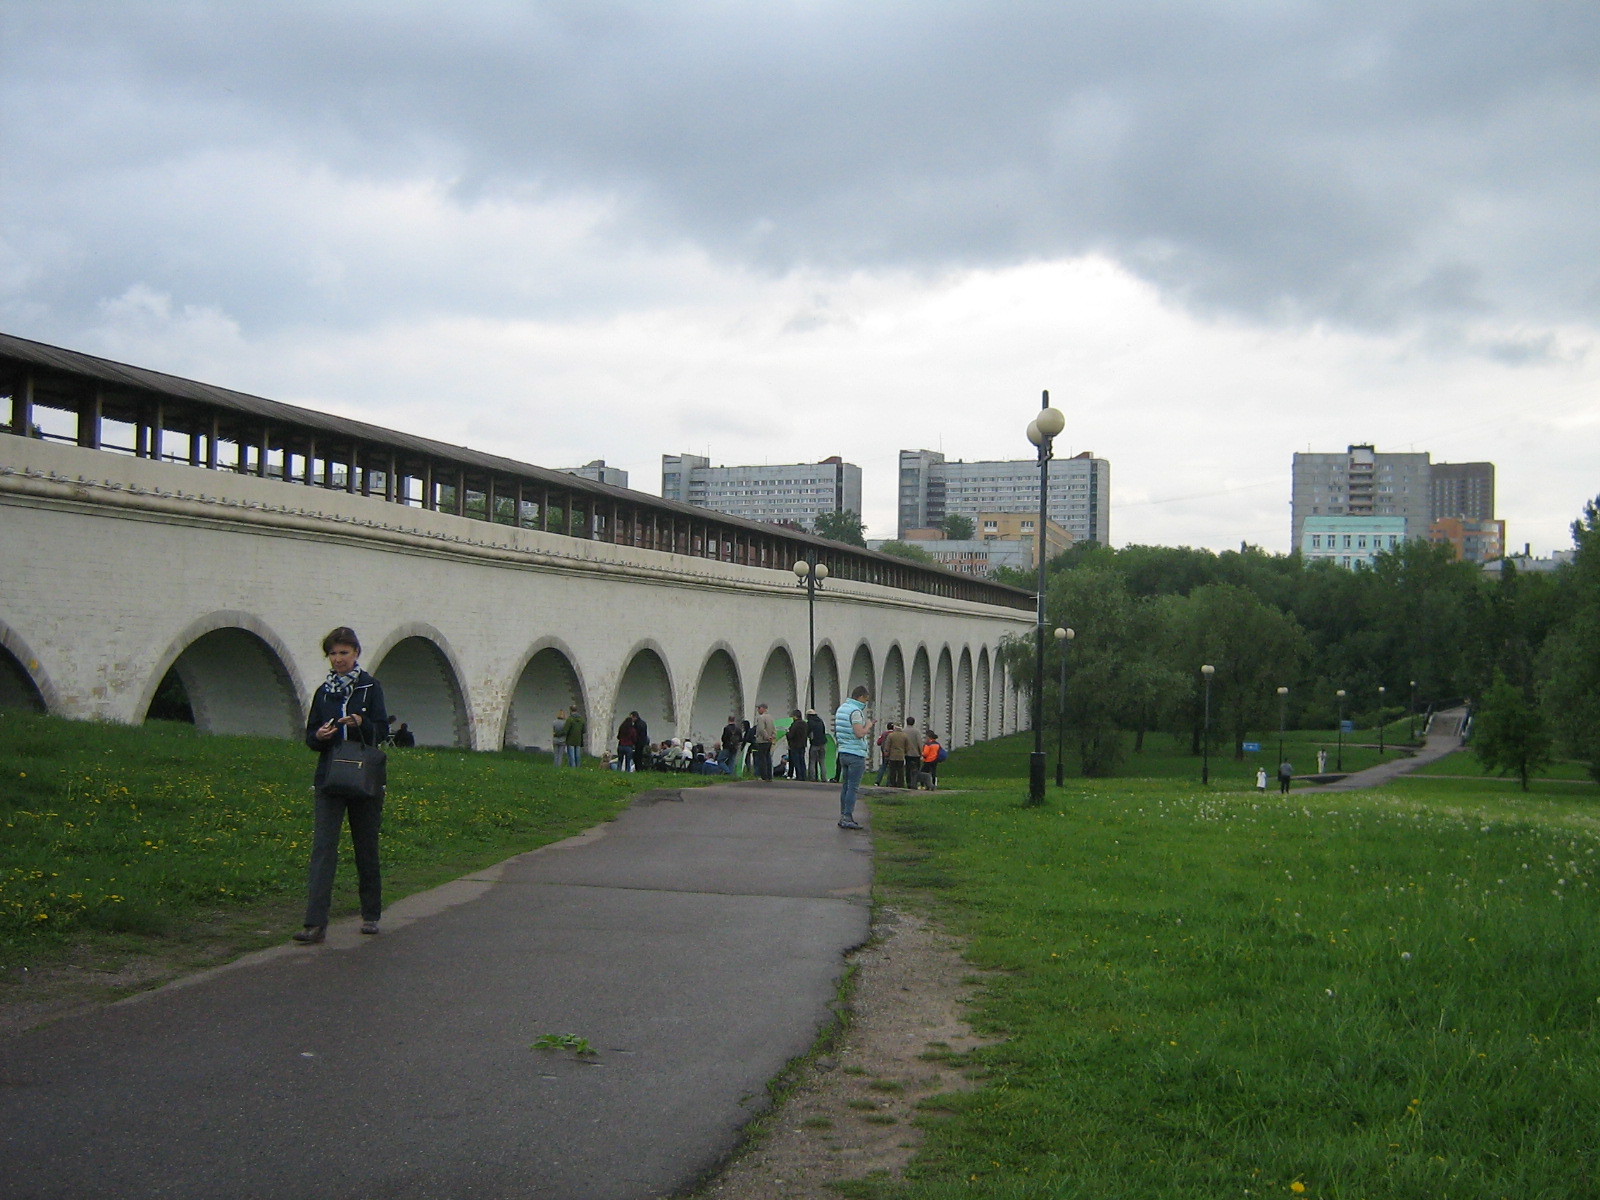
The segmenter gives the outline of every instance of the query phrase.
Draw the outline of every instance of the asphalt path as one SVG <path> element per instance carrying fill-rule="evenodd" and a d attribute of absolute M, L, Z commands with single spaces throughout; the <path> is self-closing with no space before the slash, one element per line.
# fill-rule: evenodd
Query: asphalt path
<path fill-rule="evenodd" d="M 0 1198 L 395 1198 L 552 1197 L 558 1200 L 641 1200 L 678 1193 L 717 1167 L 767 1100 L 766 1085 L 828 1022 L 847 952 L 868 937 L 871 864 L 867 834 L 837 829 L 837 786 L 778 782 L 652 793 L 606 825 L 392 906 L 379 937 L 360 937 L 352 920 L 332 926 L 324 946 L 285 945 L 138 997 L 0 1040 Z M 583 1038 L 597 1054 L 532 1048 L 550 1034 Z"/>

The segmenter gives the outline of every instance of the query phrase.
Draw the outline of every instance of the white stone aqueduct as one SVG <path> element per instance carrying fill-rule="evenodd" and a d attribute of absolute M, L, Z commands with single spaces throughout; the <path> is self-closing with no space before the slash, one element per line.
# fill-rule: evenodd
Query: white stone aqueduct
<path fill-rule="evenodd" d="M 326 671 L 319 644 L 327 629 L 348 623 L 364 640 L 363 663 L 383 681 L 391 708 L 427 744 L 480 749 L 547 745 L 554 712 L 577 703 L 588 714 L 591 750 L 605 746 L 622 713 L 637 709 L 653 735 L 712 739 L 730 715 L 748 717 L 758 701 L 780 714 L 806 706 L 806 598 L 791 573 L 503 526 L 361 496 L 7 435 L 0 440 L 0 707 L 28 705 L 71 717 L 140 722 L 169 669 L 180 677 L 202 730 L 295 736 L 309 695 Z M 956 747 L 1014 731 L 1027 722 L 997 654 L 1002 636 L 1031 629 L 1032 615 L 1018 609 L 860 582 L 830 580 L 816 598 L 815 707 L 826 713 L 858 682 L 870 686 L 880 718 L 916 717 Z"/>

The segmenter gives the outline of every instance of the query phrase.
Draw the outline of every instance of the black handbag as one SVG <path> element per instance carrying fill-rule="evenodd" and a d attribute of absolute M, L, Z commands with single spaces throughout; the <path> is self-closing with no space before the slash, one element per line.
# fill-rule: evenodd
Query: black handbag
<path fill-rule="evenodd" d="M 386 768 L 387 756 L 383 750 L 355 739 L 342 742 L 331 750 L 322 790 L 332 796 L 348 800 L 378 800 L 383 798 L 386 781 Z"/>

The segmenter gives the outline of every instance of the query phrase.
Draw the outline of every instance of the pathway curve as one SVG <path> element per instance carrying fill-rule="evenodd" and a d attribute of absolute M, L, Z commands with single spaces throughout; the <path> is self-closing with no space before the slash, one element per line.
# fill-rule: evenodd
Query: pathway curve
<path fill-rule="evenodd" d="M 807 1051 L 830 1014 L 846 953 L 869 936 L 871 862 L 868 835 L 837 829 L 837 787 L 791 782 L 652 793 L 609 824 L 392 906 L 382 936 L 361 938 L 350 921 L 332 928 L 323 947 L 284 946 L 121 1003 L 0 1039 L 0 1197 L 23 1198 L 404 1198 L 547 1197 L 557 1200 L 640 1200 L 677 1194 L 723 1161 L 788 1060 Z M 596 1049 L 594 1057 L 531 1048 L 542 1034 L 576 1034 Z"/>
<path fill-rule="evenodd" d="M 1462 707 L 1437 712 L 1431 720 L 1423 747 L 1413 755 L 1394 759 L 1328 783 L 1293 789 L 1296 793 L 1337 792 L 1381 786 L 1400 776 L 1441 758 L 1461 748 L 1461 728 L 1466 716 L 1466 709 Z"/>

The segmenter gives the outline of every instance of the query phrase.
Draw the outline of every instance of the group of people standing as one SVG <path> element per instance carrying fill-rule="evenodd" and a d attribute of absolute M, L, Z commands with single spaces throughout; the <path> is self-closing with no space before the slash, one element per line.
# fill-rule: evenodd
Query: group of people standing
<path fill-rule="evenodd" d="M 948 754 L 934 730 L 919 731 L 914 717 L 907 717 L 900 726 L 890 721 L 877 741 L 882 755 L 877 777 L 878 786 L 883 786 L 886 775 L 890 787 L 914 788 L 920 785 L 932 790 L 937 784 L 938 765 Z"/>

